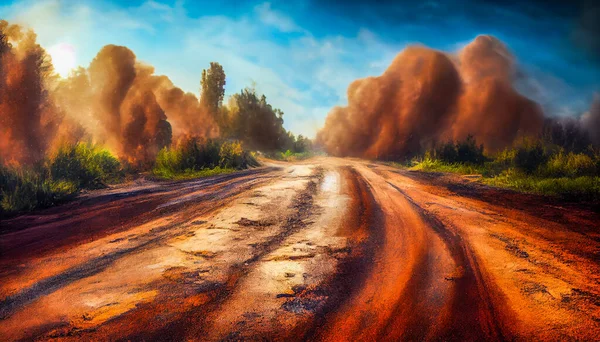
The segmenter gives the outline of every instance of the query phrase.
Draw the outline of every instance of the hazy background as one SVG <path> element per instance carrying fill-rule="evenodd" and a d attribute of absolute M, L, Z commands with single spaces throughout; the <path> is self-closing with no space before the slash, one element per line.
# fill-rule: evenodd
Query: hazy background
<path fill-rule="evenodd" d="M 126 45 L 135 52 L 139 60 L 154 65 L 158 74 L 164 74 L 184 90 L 198 94 L 201 71 L 212 61 L 221 62 L 227 75 L 226 97 L 255 82 L 258 91 L 265 94 L 271 103 L 285 112 L 285 127 L 297 134 L 314 137 L 332 106 L 346 104 L 346 88 L 354 79 L 383 73 L 396 54 L 409 44 L 419 43 L 448 52 L 456 52 L 479 34 L 491 34 L 504 42 L 516 57 L 520 75 L 516 88 L 540 104 L 548 116 L 577 116 L 588 110 L 595 91 L 600 90 L 600 73 L 598 47 L 598 6 L 591 2 L 533 2 L 508 6 L 499 1 L 455 1 L 450 4 L 433 1 L 416 4 L 412 2 L 322 1 L 93 1 L 44 0 L 40 1 L 10 1 L 0 4 L 0 18 L 31 27 L 37 32 L 39 44 L 51 51 L 70 50 L 75 59 L 67 64 L 87 66 L 105 44 Z"/>

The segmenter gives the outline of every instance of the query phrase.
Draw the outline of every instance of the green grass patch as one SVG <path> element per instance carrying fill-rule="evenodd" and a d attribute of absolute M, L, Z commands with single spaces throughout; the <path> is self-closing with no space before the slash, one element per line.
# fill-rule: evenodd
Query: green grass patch
<path fill-rule="evenodd" d="M 600 200 L 600 176 L 555 177 L 543 177 L 525 174 L 517 170 L 511 169 L 503 171 L 500 175 L 493 177 L 485 177 L 481 179 L 484 184 L 498 187 L 507 188 L 522 192 L 533 193 L 557 197 L 574 201 L 583 200 L 595 201 Z"/>
<path fill-rule="evenodd" d="M 94 189 L 104 187 L 109 183 L 120 181 L 124 176 L 120 162 L 106 150 L 90 144 L 80 143 L 59 148 L 57 152 L 46 160 L 34 166 L 22 167 L 8 167 L 0 166 L 0 216 L 10 215 L 21 212 L 52 206 L 75 197 L 81 189 Z"/>
<path fill-rule="evenodd" d="M 190 139 L 172 148 L 165 148 L 158 153 L 155 165 L 151 171 L 152 175 L 160 179 L 171 180 L 181 180 L 205 177 L 229 173 L 239 170 L 260 165 L 255 158 L 254 153 L 243 149 L 240 142 L 236 141 L 227 141 Z"/>
<path fill-rule="evenodd" d="M 207 177 L 224 174 L 228 174 L 239 170 L 232 168 L 222 168 L 218 166 L 212 169 L 192 170 L 187 170 L 180 172 L 174 172 L 170 170 L 166 169 L 153 169 L 152 175 L 159 179 L 166 180 L 187 180 L 191 179 Z"/>
<path fill-rule="evenodd" d="M 293 152 L 290 150 L 286 150 L 285 152 L 277 151 L 265 154 L 266 157 L 272 159 L 282 161 L 286 161 L 291 162 L 295 161 L 304 160 L 317 156 L 318 154 L 312 151 L 297 152 Z"/>
<path fill-rule="evenodd" d="M 549 158 L 547 162 L 537 167 L 537 171 L 533 172 L 528 169 L 521 169 L 511 164 L 506 164 L 502 161 L 495 160 L 479 165 L 475 165 L 467 163 L 447 163 L 440 160 L 425 158 L 419 161 L 414 160 L 409 164 L 390 164 L 394 166 L 398 166 L 417 171 L 452 173 L 465 175 L 470 174 L 477 174 L 482 176 L 480 182 L 492 186 L 511 189 L 522 192 L 552 196 L 574 201 L 600 201 L 600 178 L 597 174 L 596 167 L 592 159 L 587 156 L 574 156 L 558 155 Z"/>
<path fill-rule="evenodd" d="M 434 159 L 426 158 L 420 161 L 414 161 L 411 166 L 408 167 L 409 170 L 431 172 L 442 172 L 464 174 L 482 174 L 487 173 L 486 167 L 483 165 L 478 165 L 467 163 L 447 163 L 440 160 Z"/>
<path fill-rule="evenodd" d="M 553 196 L 574 201 L 583 200 L 589 200 L 596 201 L 600 200 L 600 152 L 592 147 L 581 153 L 567 152 L 561 148 L 534 140 L 524 140 L 513 147 L 504 150 L 491 156 L 481 155 L 482 147 L 477 145 L 473 139 L 467 138 L 467 143 L 446 143 L 439 148 L 428 151 L 422 156 L 414 158 L 405 164 L 393 163 L 387 163 L 388 165 L 426 172 L 437 172 L 461 174 L 477 174 L 482 176 L 480 182 L 493 186 L 512 189 L 518 191 Z"/>

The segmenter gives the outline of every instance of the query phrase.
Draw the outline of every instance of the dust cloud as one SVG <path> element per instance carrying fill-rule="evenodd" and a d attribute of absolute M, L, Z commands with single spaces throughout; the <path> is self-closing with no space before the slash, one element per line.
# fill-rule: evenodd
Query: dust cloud
<path fill-rule="evenodd" d="M 46 152 L 55 133 L 60 118 L 56 113 L 51 102 L 49 101 L 45 82 L 52 72 L 52 67 L 44 50 L 36 42 L 36 34 L 31 31 L 25 31 L 17 25 L 10 25 L 5 21 L 0 20 L 0 159 L 18 163 L 31 163 L 40 159 Z"/>
<path fill-rule="evenodd" d="M 205 110 L 196 96 L 177 87 L 165 76 L 155 75 L 153 67 L 138 61 L 134 53 L 125 46 L 107 45 L 102 48 L 87 68 L 80 67 L 72 71 L 68 78 L 62 79 L 54 72 L 50 57 L 36 41 L 36 33 L 0 20 L 0 161 L 6 164 L 32 164 L 41 160 L 59 145 L 81 141 L 90 141 L 104 145 L 124 160 L 134 164 L 144 164 L 153 161 L 159 150 L 177 140 L 186 137 L 213 138 L 220 134 L 213 117 Z"/>
<path fill-rule="evenodd" d="M 489 151 L 496 151 L 511 144 L 520 137 L 539 135 L 542 130 L 544 119 L 540 106 L 517 92 L 513 86 L 516 70 L 514 57 L 503 43 L 491 36 L 479 36 L 456 55 L 451 55 L 422 46 L 410 46 L 400 53 L 382 75 L 354 81 L 348 88 L 348 106 L 335 108 L 329 113 L 324 127 L 317 135 L 317 140 L 329 153 L 339 156 L 355 156 L 371 158 L 392 159 L 414 155 L 443 141 L 465 139 L 470 133 Z"/>

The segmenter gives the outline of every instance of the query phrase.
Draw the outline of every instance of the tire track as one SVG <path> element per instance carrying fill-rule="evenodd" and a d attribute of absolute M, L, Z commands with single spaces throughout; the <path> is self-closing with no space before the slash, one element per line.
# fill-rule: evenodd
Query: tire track
<path fill-rule="evenodd" d="M 492 301 L 487 292 L 491 290 L 483 283 L 481 271 L 467 245 L 430 214 L 421 208 L 401 190 L 376 173 L 357 164 L 356 169 L 352 174 L 353 178 L 364 185 L 359 193 L 367 193 L 372 207 L 369 214 L 369 232 L 373 241 L 364 245 L 369 254 L 361 255 L 361 267 L 348 272 L 341 270 L 337 283 L 341 284 L 339 297 L 333 297 L 327 311 L 323 312 L 324 322 L 316 322 L 315 334 L 306 336 L 306 340 L 378 340 L 382 341 L 409 340 L 502 340 L 511 339 L 500 325 Z"/>
<path fill-rule="evenodd" d="M 181 233 L 186 227 L 182 226 L 190 215 L 196 215 L 205 214 L 218 209 L 234 199 L 240 194 L 250 190 L 269 179 L 245 178 L 224 184 L 219 183 L 212 185 L 216 190 L 209 189 L 207 194 L 195 198 L 188 203 L 178 205 L 176 209 L 181 211 L 178 219 L 168 224 L 156 227 L 144 234 L 135 237 L 135 241 L 131 241 L 128 247 L 117 249 L 109 253 L 90 259 L 85 262 L 62 271 L 58 274 L 39 280 L 29 287 L 21 290 L 17 293 L 4 298 L 0 302 L 0 320 L 7 319 L 15 311 L 40 297 L 50 294 L 57 290 L 83 278 L 90 277 L 103 271 L 122 257 L 156 245 L 169 238 Z M 165 214 L 165 208 L 148 214 L 155 218 Z M 228 177 L 220 181 L 225 181 L 236 177 Z"/>
<path fill-rule="evenodd" d="M 351 208 L 345 221 L 341 226 L 340 234 L 349 237 L 351 254 L 341 265 L 335 277 L 327 284 L 322 285 L 324 292 L 331 294 L 322 310 L 316 316 L 311 328 L 305 334 L 302 339 L 308 341 L 327 339 L 327 335 L 337 324 L 332 318 L 347 304 L 347 300 L 357 293 L 365 284 L 368 280 L 369 271 L 373 266 L 376 250 L 376 246 L 381 245 L 384 237 L 381 230 L 374 229 L 378 224 L 382 224 L 384 219 L 382 213 L 378 207 L 371 191 L 370 186 L 359 174 L 355 169 L 348 165 L 342 168 L 344 178 L 346 182 L 346 194 L 352 197 Z M 303 333 L 304 327 L 298 327 L 297 332 L 290 335 L 298 337 L 298 333 Z"/>
<path fill-rule="evenodd" d="M 455 283 L 453 296 L 451 302 L 451 313 L 448 325 L 435 339 L 444 340 L 497 340 L 501 341 L 514 339 L 509 332 L 504 331 L 498 317 L 497 310 L 490 295 L 492 289 L 484 283 L 482 272 L 473 253 L 467 244 L 461 237 L 445 227 L 443 223 L 433 214 L 418 205 L 405 191 L 388 181 L 387 183 L 406 198 L 414 208 L 428 224 L 443 240 L 450 251 L 453 259 L 462 274 L 446 279 Z"/>
<path fill-rule="evenodd" d="M 227 281 L 210 290 L 210 299 L 200 307 L 187 311 L 163 327 L 146 331 L 139 331 L 123 338 L 125 340 L 162 340 L 165 336 L 169 336 L 169 340 L 175 341 L 188 340 L 202 340 L 209 328 L 212 315 L 235 291 L 242 291 L 239 287 L 241 281 L 256 265 L 259 260 L 279 247 L 286 238 L 299 231 L 306 226 L 306 222 L 315 210 L 313 198 L 322 180 L 323 173 L 321 168 L 317 168 L 314 173 L 310 176 L 310 180 L 304 189 L 296 195 L 290 207 L 292 211 L 290 215 L 282 219 L 283 224 L 279 232 L 264 242 L 256 245 L 258 252 L 242 264 L 234 265 Z M 135 310 L 126 315 L 135 317 Z M 122 319 L 128 319 L 125 315 Z"/>
<path fill-rule="evenodd" d="M 372 240 L 365 244 L 365 253 L 359 256 L 363 265 L 359 271 L 341 273 L 338 282 L 354 284 L 347 293 L 342 289 L 339 303 L 331 305 L 335 309 L 325 313 L 325 323 L 316 329 L 316 335 L 306 338 L 326 341 L 373 340 L 424 339 L 430 331 L 436 330 L 442 317 L 440 312 L 444 304 L 443 299 L 449 285 L 442 280 L 432 284 L 432 279 L 436 279 L 448 262 L 444 257 L 440 266 L 430 256 L 443 252 L 442 241 L 430 241 L 429 237 L 436 234 L 429 233 L 424 224 L 416 214 L 411 211 L 403 197 L 390 189 L 383 179 L 372 172 L 356 165 L 353 177 L 364 184 L 362 192 L 371 206 L 368 215 L 368 231 Z"/>

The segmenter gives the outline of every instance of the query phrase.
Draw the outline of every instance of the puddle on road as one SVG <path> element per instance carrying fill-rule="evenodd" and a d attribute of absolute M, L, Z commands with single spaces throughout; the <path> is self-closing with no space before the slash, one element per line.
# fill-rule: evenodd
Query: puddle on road
<path fill-rule="evenodd" d="M 331 171 L 324 176 L 324 177 L 321 184 L 321 189 L 319 189 L 323 192 L 331 192 L 335 193 L 339 192 L 340 184 L 339 177 L 340 177 L 339 173 Z"/>

